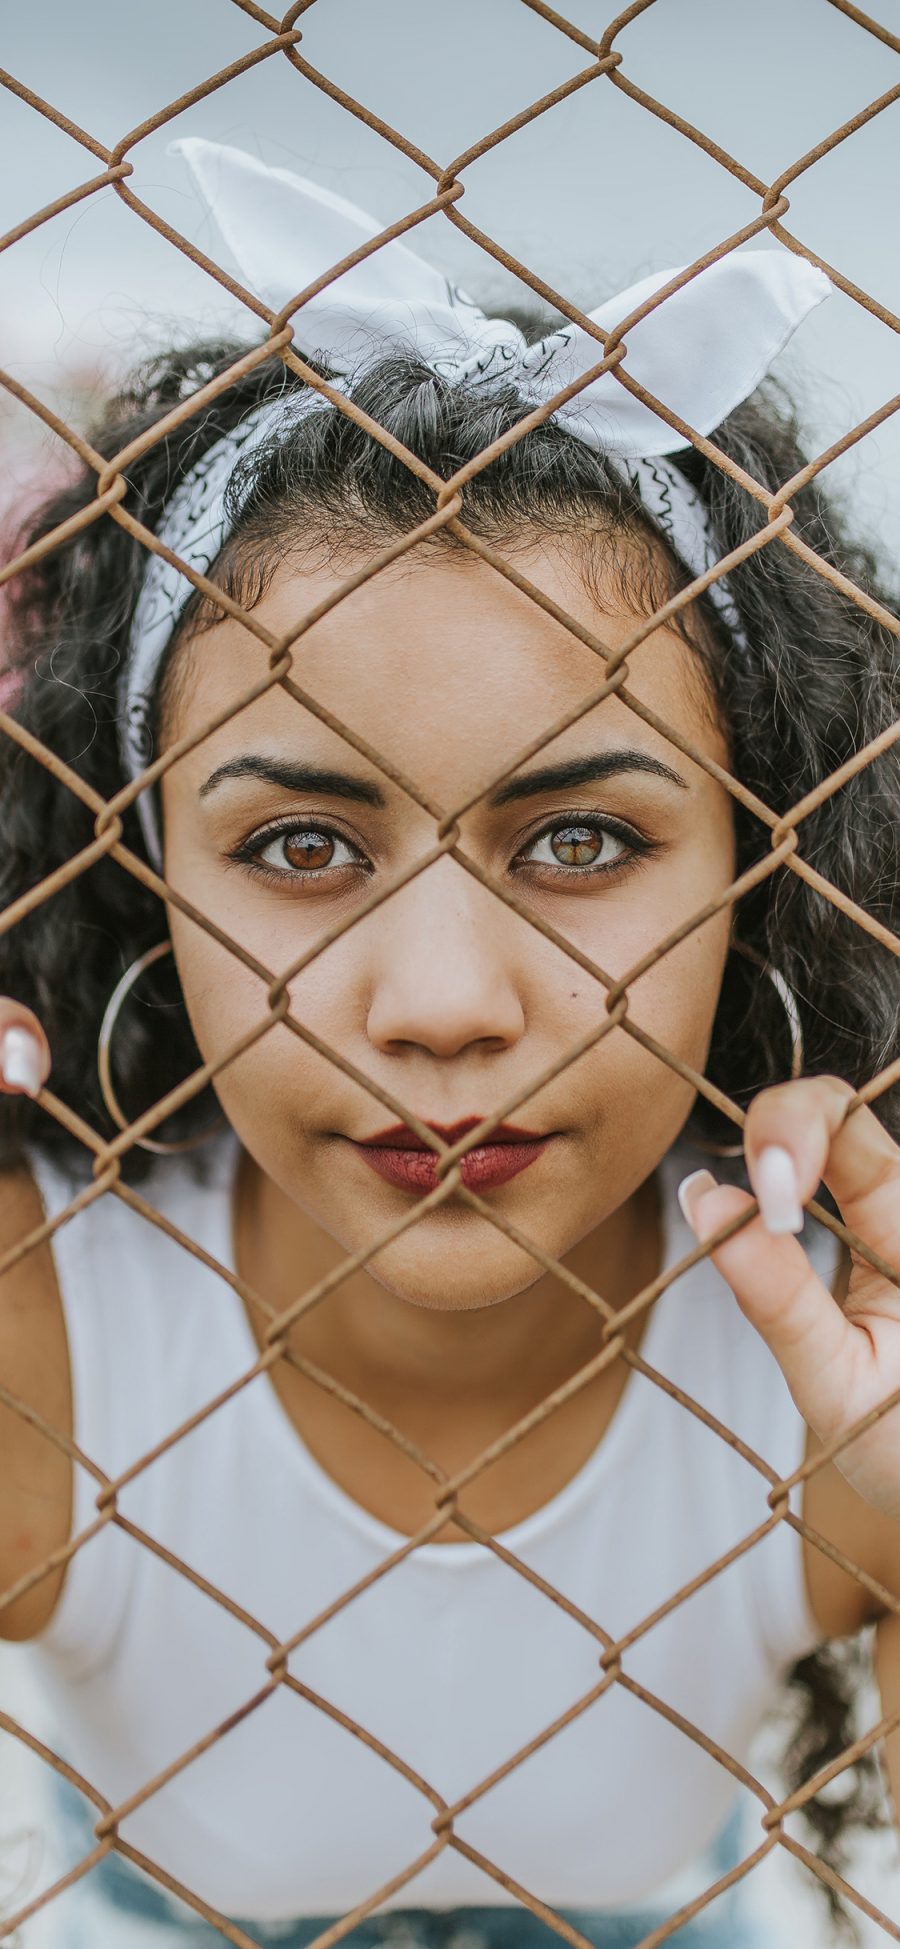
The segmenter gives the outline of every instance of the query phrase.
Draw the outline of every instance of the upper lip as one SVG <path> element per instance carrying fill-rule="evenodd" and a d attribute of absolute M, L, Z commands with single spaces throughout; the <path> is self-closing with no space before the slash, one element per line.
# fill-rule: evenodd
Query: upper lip
<path fill-rule="evenodd" d="M 376 1146 L 423 1151 L 424 1147 L 416 1134 L 405 1125 L 395 1124 L 359 1142 L 364 1146 Z M 541 1133 L 502 1121 L 484 1141 L 488 1143 L 519 1142 L 530 1142 L 539 1140 L 548 1133 Z M 449 1144 L 453 1144 L 483 1121 L 484 1117 L 471 1116 L 449 1126 L 428 1120 L 425 1126 Z"/>

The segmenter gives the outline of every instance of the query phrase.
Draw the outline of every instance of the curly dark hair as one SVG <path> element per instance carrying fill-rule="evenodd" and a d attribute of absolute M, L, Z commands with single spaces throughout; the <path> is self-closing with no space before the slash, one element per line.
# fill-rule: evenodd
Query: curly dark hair
<path fill-rule="evenodd" d="M 729 744 L 733 775 L 781 815 L 898 717 L 900 675 L 893 632 L 778 541 L 731 570 L 729 579 L 747 643 L 739 648 L 708 595 L 672 621 L 695 653 Z M 122 786 L 114 694 L 147 553 L 125 528 L 103 515 L 30 563 L 14 582 L 5 660 L 23 675 L 17 719 L 106 800 Z M 311 547 L 359 558 L 433 513 L 433 495 L 408 469 L 338 409 L 324 407 L 240 461 L 229 490 L 239 523 L 209 574 L 247 608 L 260 599 L 281 561 Z M 105 1139 L 117 1134 L 99 1089 L 95 1053 L 102 1015 L 118 974 L 164 934 L 157 895 L 104 856 L 0 934 L 0 990 L 36 1011 L 53 1050 L 52 1089 Z M 648 615 L 693 578 L 656 537 L 635 495 L 607 460 L 550 420 L 529 432 L 465 485 L 463 518 L 472 532 L 502 549 L 526 535 L 550 535 L 575 552 L 588 588 L 600 553 L 632 610 Z M 897 959 L 798 874 L 780 866 L 741 900 L 740 938 L 782 972 L 798 999 L 808 1074 L 838 1073 L 859 1088 L 899 1054 Z M 510 382 L 486 391 L 447 383 L 412 355 L 393 353 L 369 367 L 352 389 L 356 403 L 444 478 L 477 455 L 530 409 Z M 854 775 L 801 824 L 801 854 L 828 882 L 887 928 L 899 931 L 900 837 L 896 760 L 886 753 Z M 0 749 L 0 911 L 27 894 L 93 838 L 93 815 L 44 765 L 7 738 Z M 738 1105 L 789 1073 L 790 1043 L 780 998 L 756 964 L 728 955 L 705 1073 Z M 150 968 L 117 1025 L 115 1083 L 125 1111 L 134 1117 L 201 1063 L 170 958 Z M 186 470 L 253 406 L 301 384 L 277 358 L 254 367 L 197 414 L 128 463 L 126 507 L 152 530 Z M 110 401 L 88 439 L 107 458 L 247 353 L 246 343 L 206 338 L 155 355 Z M 860 1668 L 859 1641 L 849 1640 L 806 1657 L 789 1676 L 803 1708 L 784 1763 L 791 1790 L 844 1750 L 854 1736 Z M 772 493 L 806 465 L 796 405 L 771 377 L 710 436 L 718 447 Z M 885 609 L 900 607 L 873 550 L 854 538 L 815 480 L 791 493 L 794 534 Z M 759 501 L 693 448 L 671 457 L 704 500 L 724 553 L 756 534 L 765 520 Z M 883 1787 L 871 1755 L 848 1775 L 853 1791 L 839 1803 L 817 1797 L 805 1811 L 824 1858 L 839 1869 L 851 1827 L 882 1823 Z M 86 1151 L 24 1096 L 0 1097 L 0 1168 L 13 1168 L 32 1141 L 64 1155 L 70 1168 L 90 1174 Z M 174 653 L 222 613 L 195 590 L 169 648 L 157 695 L 155 749 L 165 747 L 182 665 Z M 96 476 L 86 467 L 26 522 L 17 545 L 29 548 L 91 503 Z M 769 829 L 739 802 L 734 807 L 738 873 L 769 852 Z M 154 1132 L 166 1139 L 193 1135 L 215 1111 L 207 1090 Z M 735 1126 L 698 1096 L 690 1128 L 712 1140 L 734 1141 Z M 900 1089 L 894 1087 L 871 1106 L 893 1134 L 900 1135 Z M 123 1179 L 137 1184 L 152 1167 L 151 1155 L 133 1147 L 121 1160 Z M 124 842 L 146 860 L 142 828 L 132 805 L 123 815 Z M 520 312 L 518 320 L 532 339 L 554 322 Z M 444 530 L 423 546 L 459 552 L 461 540 Z M 853 1927 L 837 1895 L 825 1887 L 835 1924 Z M 168 1014 L 164 1039 L 153 1027 L 161 1008 Z M 184 1163 L 203 1174 L 202 1150 Z"/>

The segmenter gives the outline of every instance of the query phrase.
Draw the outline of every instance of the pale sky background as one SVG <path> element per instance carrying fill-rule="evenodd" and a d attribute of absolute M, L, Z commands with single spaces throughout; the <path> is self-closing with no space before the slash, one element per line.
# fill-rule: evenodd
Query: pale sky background
<path fill-rule="evenodd" d="M 689 262 L 757 215 L 757 199 L 704 153 L 602 79 L 587 85 L 467 170 L 464 213 L 552 284 L 589 308 L 649 272 Z M 700 0 L 659 0 L 620 37 L 626 74 L 768 180 L 897 82 L 897 56 L 823 0 L 755 0 L 752 8 Z M 515 0 L 457 0 L 450 10 L 422 0 L 320 0 L 301 22 L 305 57 L 442 161 L 588 64 L 586 52 Z M 6 368 L 44 399 L 65 383 L 66 369 L 118 371 L 186 315 L 206 324 L 229 323 L 252 340 L 258 323 L 106 189 L 47 223 L 0 257 L 0 331 Z M 150 10 L 112 0 L 83 0 L 76 10 L 52 0 L 48 8 L 7 11 L 2 60 L 13 74 L 107 144 L 268 37 L 229 0 L 155 0 Z M 388 223 L 429 197 L 425 174 L 277 57 L 241 75 L 137 145 L 130 188 L 176 228 L 214 256 L 224 249 L 196 199 L 186 165 L 164 151 L 173 136 L 195 133 L 236 145 L 342 193 Z M 791 187 L 786 226 L 885 306 L 900 312 L 900 254 L 896 248 L 900 102 L 850 137 Z M 794 382 L 818 451 L 898 392 L 896 334 L 837 290 L 803 325 L 776 368 Z M 11 95 L 4 96 L 5 152 L 14 160 L 0 181 L 0 226 L 4 230 L 98 171 L 91 154 Z M 900 416 L 896 416 L 827 470 L 822 485 L 857 497 L 861 526 L 896 549 L 900 538 Z M 440 215 L 415 230 L 414 246 L 493 306 L 528 292 Z M 571 0 L 569 18 L 586 31 L 601 32 L 606 16 L 593 0 Z M 25 415 L 7 407 L 7 425 L 18 445 Z"/>
<path fill-rule="evenodd" d="M 757 199 L 692 144 L 600 79 L 551 110 L 466 171 L 465 213 L 541 276 L 589 309 L 649 272 L 686 264 L 757 215 Z M 900 80 L 896 55 L 825 1 L 660 0 L 620 36 L 624 72 L 768 180 Z M 0 363 L 21 383 L 82 425 L 105 382 L 190 320 L 258 339 L 259 324 L 105 189 L 0 255 Z M 588 55 L 515 0 L 321 0 L 302 20 L 304 56 L 442 162 L 586 65 Z M 108 145 L 151 114 L 268 37 L 228 0 L 81 0 L 77 8 L 50 0 L 46 6 L 5 8 L 2 59 L 8 71 Z M 411 163 L 276 57 L 257 66 L 158 130 L 133 151 L 132 191 L 213 257 L 223 250 L 195 197 L 185 164 L 164 152 L 175 135 L 203 134 L 309 176 L 390 222 L 428 198 L 431 182 Z M 897 229 L 900 102 L 850 137 L 791 188 L 786 227 L 886 307 L 900 311 Z M 802 325 L 777 367 L 798 393 L 812 450 L 819 451 L 898 392 L 897 335 L 839 290 Z M 91 154 L 11 94 L 3 95 L 2 233 L 100 168 Z M 41 1827 L 40 1765 L 0 1734 L 0 1835 L 21 1840 L 0 1886 L 0 1915 L 47 1883 L 51 1843 Z M 824 489 L 855 500 L 858 528 L 894 559 L 900 539 L 900 414 L 826 471 Z M 804 1902 L 805 1874 L 778 1851 L 752 1878 L 771 1917 L 770 1944 L 822 1949 L 828 1939 L 821 1907 Z M 493 310 L 529 293 L 439 216 L 408 240 Z M 57 458 L 55 441 L 0 393 L 1 505 L 16 506 Z M 38 1730 L 39 1711 L 15 1650 L 0 1656 L 0 1703 Z M 852 1877 L 870 1898 L 900 1917 L 900 1870 L 886 1871 L 871 1851 L 854 1864 Z M 608 14 L 591 0 L 560 0 L 573 23 L 599 36 Z M 21 1931 L 21 1949 L 42 1949 L 39 1917 Z M 866 1948 L 887 1938 L 866 1925 Z"/>

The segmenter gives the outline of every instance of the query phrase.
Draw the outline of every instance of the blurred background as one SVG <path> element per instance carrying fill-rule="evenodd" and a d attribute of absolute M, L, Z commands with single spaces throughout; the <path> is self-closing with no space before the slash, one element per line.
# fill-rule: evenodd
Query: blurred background
<path fill-rule="evenodd" d="M 690 262 L 757 216 L 760 200 L 694 144 L 601 78 L 561 102 L 465 171 L 464 214 L 549 283 L 588 310 L 644 275 Z M 197 327 L 259 341 L 260 323 L 105 187 L 0 252 L 0 361 L 7 374 L 83 434 L 121 376 L 159 345 Z M 826 0 L 754 0 L 753 7 L 702 0 L 659 0 L 617 37 L 628 78 L 696 126 L 767 183 L 900 81 L 896 51 Z M 518 0 L 455 0 L 451 9 L 415 0 L 321 0 L 302 19 L 304 58 L 442 163 L 586 66 L 589 54 Z M 161 0 L 141 9 L 113 0 L 50 1 L 43 7 L 4 10 L 3 64 L 16 80 L 106 147 L 266 41 L 268 31 L 230 0 Z M 235 269 L 193 190 L 185 164 L 165 152 L 175 135 L 200 134 L 314 178 L 389 224 L 431 195 L 431 181 L 399 151 L 276 56 L 249 68 L 139 142 L 130 153 L 132 193 L 230 272 Z M 900 254 L 896 248 L 900 101 L 862 125 L 790 186 L 786 228 L 884 307 L 900 313 Z M 853 298 L 838 290 L 807 319 L 774 368 L 798 399 L 810 453 L 821 451 L 897 394 L 897 335 Z M 0 177 L 0 232 L 5 234 L 103 168 L 83 145 L 9 90 L 2 93 L 7 166 Z M 0 1730 L 0 1916 L 11 1913 L 54 1878 L 54 1836 L 43 1815 L 41 1763 Z M 897 413 L 830 466 L 821 480 L 893 568 L 900 540 L 900 417 Z M 71 451 L 5 388 L 0 389 L 0 551 L 28 508 L 73 469 Z M 777 1942 L 814 1949 L 833 1940 L 808 1873 L 779 1848 L 752 1874 L 752 1886 Z M 531 299 L 529 290 L 438 215 L 407 240 L 493 311 Z M 849 1876 L 870 1900 L 900 1919 L 898 1846 L 891 1836 L 861 1849 Z M 0 1646 L 0 1706 L 53 1743 L 14 1648 Z M 566 0 L 568 21 L 597 37 L 608 18 L 594 0 Z M 765 1778 L 778 1746 L 777 1730 L 761 1736 L 756 1770 Z M 20 1949 L 42 1949 L 40 1914 L 15 1936 Z M 861 1699 L 861 1724 L 875 1723 L 878 1699 Z M 887 1940 L 879 1926 L 861 1923 L 866 1946 Z M 759 1839 L 756 1813 L 748 1807 L 748 1853 Z"/>

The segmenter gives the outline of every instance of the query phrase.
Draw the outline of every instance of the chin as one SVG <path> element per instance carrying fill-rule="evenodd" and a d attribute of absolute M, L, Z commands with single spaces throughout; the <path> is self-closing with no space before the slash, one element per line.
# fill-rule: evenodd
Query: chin
<path fill-rule="evenodd" d="M 456 1248 L 451 1255 L 463 1259 L 463 1264 L 448 1265 L 449 1252 L 406 1257 L 400 1262 L 394 1261 L 390 1250 L 380 1254 L 366 1268 L 376 1282 L 399 1298 L 423 1310 L 446 1313 L 482 1310 L 512 1298 L 526 1290 L 542 1276 L 542 1268 L 532 1257 L 514 1251 L 495 1265 L 485 1265 L 483 1250 L 467 1264 Z"/>

